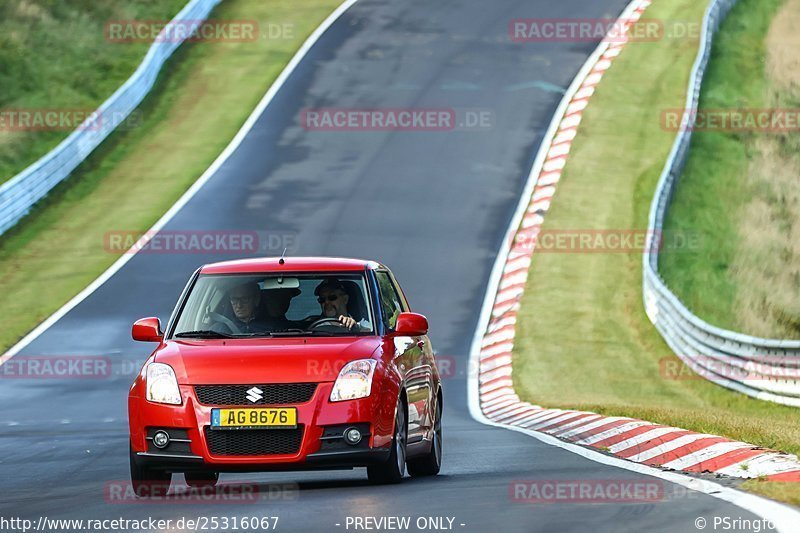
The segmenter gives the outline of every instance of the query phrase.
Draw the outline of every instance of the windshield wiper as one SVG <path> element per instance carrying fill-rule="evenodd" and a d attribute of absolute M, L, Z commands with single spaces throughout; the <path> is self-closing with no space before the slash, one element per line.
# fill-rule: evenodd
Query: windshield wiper
<path fill-rule="evenodd" d="M 175 333 L 175 337 L 182 338 L 234 338 L 234 336 L 229 334 L 211 330 L 198 330 L 194 331 L 181 332 L 176 334 Z"/>
<path fill-rule="evenodd" d="M 274 331 L 270 332 L 271 336 L 294 336 L 301 335 L 305 333 L 305 331 L 299 328 L 290 328 L 290 329 Z"/>
<path fill-rule="evenodd" d="M 336 336 L 336 333 L 324 331 L 293 329 L 288 330 L 280 331 L 273 331 L 271 335 L 275 337 L 286 336 Z"/>

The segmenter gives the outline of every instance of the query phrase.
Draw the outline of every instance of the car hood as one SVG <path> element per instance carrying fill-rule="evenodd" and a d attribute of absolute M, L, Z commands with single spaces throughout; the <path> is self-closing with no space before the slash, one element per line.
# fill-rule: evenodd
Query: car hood
<path fill-rule="evenodd" d="M 216 384 L 250 384 L 316 382 L 334 381 L 342 367 L 349 361 L 371 357 L 380 346 L 381 340 L 377 337 L 320 337 L 310 338 L 191 340 L 184 339 L 167 341 L 155 355 L 155 361 L 168 364 L 174 369 L 179 383 L 183 385 Z"/>

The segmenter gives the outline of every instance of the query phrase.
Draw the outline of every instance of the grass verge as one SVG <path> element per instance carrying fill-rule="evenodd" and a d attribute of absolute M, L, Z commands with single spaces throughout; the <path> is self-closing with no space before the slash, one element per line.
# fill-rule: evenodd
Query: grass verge
<path fill-rule="evenodd" d="M 663 371 L 665 361 L 675 358 L 647 318 L 642 307 L 642 255 L 618 253 L 536 253 L 534 258 L 518 318 L 514 357 L 514 382 L 517 393 L 526 401 L 545 406 L 587 410 L 609 415 L 627 416 L 728 437 L 791 453 L 800 453 L 800 432 L 797 410 L 751 399 L 698 378 L 680 379 Z M 586 111 L 543 230 L 644 230 L 653 193 L 675 135 L 661 129 L 661 109 L 683 108 L 688 78 L 699 45 L 696 39 L 629 43 L 605 76 Z M 645 16 L 649 19 L 677 20 L 699 23 L 707 3 L 693 0 L 663 0 L 652 4 Z M 760 0 L 742 0 L 732 20 L 756 7 Z"/>
<path fill-rule="evenodd" d="M 103 237 L 110 230 L 146 230 L 181 196 L 227 145 L 302 42 L 341 1 L 335 0 L 228 0 L 215 9 L 213 18 L 231 20 L 256 20 L 263 29 L 271 23 L 288 24 L 292 31 L 281 38 L 239 43 L 193 43 L 179 49 L 167 65 L 154 90 L 141 106 L 139 127 L 113 134 L 70 179 L 56 188 L 27 218 L 0 238 L 0 294 L 0 316 L 4 317 L 0 335 L 1 353 L 85 287 L 119 257 L 104 250 Z"/>
<path fill-rule="evenodd" d="M 124 2 L 113 0 L 99 0 L 76 2 L 47 2 L 23 0 L 2 0 L 0 7 L 0 110 L 70 109 L 75 110 L 94 110 L 131 76 L 146 54 L 149 43 L 120 44 L 108 40 L 104 32 L 105 23 L 112 20 L 171 20 L 189 0 L 131 0 Z M 69 135 L 72 131 L 24 131 L 10 125 L 11 117 L 5 117 L 6 125 L 0 126 L 0 185 L 40 158 Z"/>
<path fill-rule="evenodd" d="M 715 245 L 664 256 L 659 269 L 670 288 L 698 315 L 718 326 L 759 336 L 775 338 L 800 338 L 800 181 L 796 178 L 800 172 L 800 134 L 795 130 L 785 133 L 765 131 L 699 131 L 694 134 L 689 158 L 666 219 L 665 230 L 698 232 Z M 800 104 L 800 75 L 796 65 L 800 0 L 761 0 L 747 1 L 735 10 L 716 43 L 701 95 L 700 110 L 797 109 Z"/>
<path fill-rule="evenodd" d="M 800 506 L 800 490 L 798 490 L 797 483 L 781 482 L 768 482 L 754 478 L 743 483 L 743 488 L 749 491 L 765 497 L 791 504 L 796 506 Z"/>

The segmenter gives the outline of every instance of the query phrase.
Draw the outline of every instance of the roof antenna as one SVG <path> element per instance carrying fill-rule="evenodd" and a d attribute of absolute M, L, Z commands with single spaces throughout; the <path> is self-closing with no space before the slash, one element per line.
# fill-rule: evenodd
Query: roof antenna
<path fill-rule="evenodd" d="M 284 248 L 284 250 L 280 257 L 279 262 L 280 265 L 284 265 L 285 263 L 285 259 L 284 257 L 286 253 L 288 248 Z"/>

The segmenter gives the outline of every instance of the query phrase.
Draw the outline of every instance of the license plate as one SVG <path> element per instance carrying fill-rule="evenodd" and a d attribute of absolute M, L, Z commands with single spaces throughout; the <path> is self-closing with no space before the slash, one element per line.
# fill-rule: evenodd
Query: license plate
<path fill-rule="evenodd" d="M 211 418 L 211 427 L 215 429 L 237 429 L 260 428 L 297 428 L 297 408 L 245 408 L 243 409 L 212 409 Z"/>

